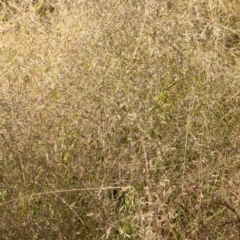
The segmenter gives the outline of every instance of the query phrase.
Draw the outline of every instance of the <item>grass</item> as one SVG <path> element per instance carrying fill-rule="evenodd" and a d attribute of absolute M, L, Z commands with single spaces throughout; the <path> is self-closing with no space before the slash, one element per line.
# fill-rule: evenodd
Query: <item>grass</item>
<path fill-rule="evenodd" d="M 240 4 L 238 0 L 168 1 L 62 1 L 24 1 L 10 0 L 0 2 L 0 57 L 0 210 L 1 216 L 0 225 L 1 239 L 150 239 L 238 239 L 240 234 L 239 184 L 240 180 L 240 122 L 240 80 Z"/>

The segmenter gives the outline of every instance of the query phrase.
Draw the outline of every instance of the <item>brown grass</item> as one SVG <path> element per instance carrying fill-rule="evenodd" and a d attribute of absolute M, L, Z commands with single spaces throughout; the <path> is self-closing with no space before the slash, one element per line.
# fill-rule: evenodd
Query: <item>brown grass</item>
<path fill-rule="evenodd" d="M 0 70 L 0 227 L 1 239 L 113 239 L 144 239 L 148 240 L 169 239 L 239 239 L 240 233 L 240 120 L 240 3 L 236 0 L 168 1 L 118 0 L 108 1 L 46 1 L 24 1 L 10 0 L 0 2 Z"/>

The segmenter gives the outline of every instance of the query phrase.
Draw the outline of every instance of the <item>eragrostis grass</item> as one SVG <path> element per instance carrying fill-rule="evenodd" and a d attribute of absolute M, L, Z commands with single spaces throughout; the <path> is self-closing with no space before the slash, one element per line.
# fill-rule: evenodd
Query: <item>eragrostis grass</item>
<path fill-rule="evenodd" d="M 0 54 L 1 58 L 0 99 L 0 239 L 97 239 L 238 239 L 240 223 L 239 189 L 240 173 L 239 169 L 240 157 L 239 147 L 240 85 L 240 6 L 239 1 L 221 0 L 183 1 L 145 1 L 141 0 L 105 1 L 62 1 L 24 1 L 10 0 L 0 2 Z"/>

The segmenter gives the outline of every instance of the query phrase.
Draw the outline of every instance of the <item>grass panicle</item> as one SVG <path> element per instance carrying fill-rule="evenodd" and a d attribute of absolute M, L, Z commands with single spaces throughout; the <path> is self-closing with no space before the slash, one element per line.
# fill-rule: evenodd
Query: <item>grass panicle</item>
<path fill-rule="evenodd" d="M 154 1 L 133 0 L 111 1 L 45 1 L 24 1 L 10 0 L 0 2 L 0 214 L 0 238 L 4 240 L 11 239 L 110 239 L 144 239 L 149 240 L 168 239 L 239 239 L 240 227 L 239 183 L 240 179 L 240 107 L 240 2 L 235 0 L 187 1 L 172 0 Z"/>

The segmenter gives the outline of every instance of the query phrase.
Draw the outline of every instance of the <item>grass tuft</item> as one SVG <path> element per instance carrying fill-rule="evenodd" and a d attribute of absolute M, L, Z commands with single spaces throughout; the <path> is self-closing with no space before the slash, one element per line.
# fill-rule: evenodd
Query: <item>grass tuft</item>
<path fill-rule="evenodd" d="M 240 234 L 240 207 L 239 203 L 240 159 L 239 144 L 240 90 L 240 6 L 239 1 L 224 0 L 180 1 L 129 1 L 24 1 L 10 0 L 0 2 L 0 70 L 0 227 L 1 239 L 150 239 L 238 239 Z"/>

